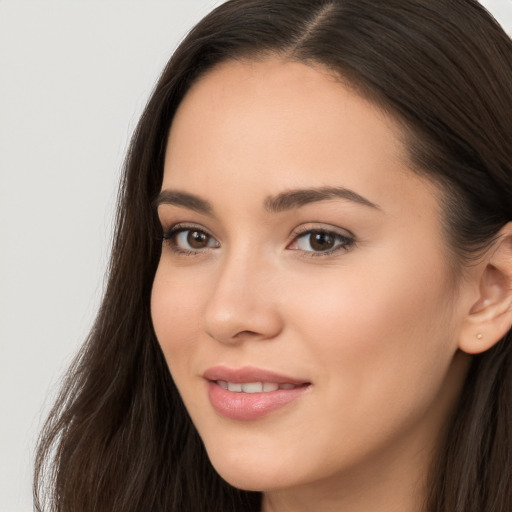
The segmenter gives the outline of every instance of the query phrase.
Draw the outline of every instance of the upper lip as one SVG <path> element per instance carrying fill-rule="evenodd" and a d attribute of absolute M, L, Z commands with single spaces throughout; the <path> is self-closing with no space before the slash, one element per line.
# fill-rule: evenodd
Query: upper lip
<path fill-rule="evenodd" d="M 248 366 L 237 368 L 231 368 L 223 366 L 216 366 L 206 370 L 202 376 L 209 381 L 225 381 L 233 383 L 266 382 L 268 383 L 301 385 L 310 383 L 307 380 L 294 378 L 271 371 Z"/>

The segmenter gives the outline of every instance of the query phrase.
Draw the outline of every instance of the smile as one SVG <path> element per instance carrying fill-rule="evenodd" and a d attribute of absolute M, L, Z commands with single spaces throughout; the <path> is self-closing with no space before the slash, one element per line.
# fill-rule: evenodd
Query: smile
<path fill-rule="evenodd" d="M 222 366 L 217 366 L 207 370 L 203 375 L 207 385 L 207 393 L 210 403 L 217 414 L 225 418 L 233 420 L 250 421 L 257 420 L 285 407 L 301 398 L 308 391 L 312 388 L 311 383 L 304 379 L 300 379 L 253 367 L 229 368 Z"/>
<path fill-rule="evenodd" d="M 216 382 L 222 389 L 238 393 L 264 393 L 273 392 L 279 390 L 290 390 L 299 386 L 291 383 L 285 383 L 281 384 L 270 382 L 253 382 L 241 383 L 218 380 Z"/>

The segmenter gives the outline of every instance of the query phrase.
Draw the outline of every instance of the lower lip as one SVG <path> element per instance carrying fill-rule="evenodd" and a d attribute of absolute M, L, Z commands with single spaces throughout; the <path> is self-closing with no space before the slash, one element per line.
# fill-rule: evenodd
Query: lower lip
<path fill-rule="evenodd" d="M 287 390 L 278 390 L 269 392 L 253 393 L 233 392 L 221 387 L 215 382 L 208 381 L 208 392 L 210 401 L 215 410 L 221 415 L 230 419 L 249 421 L 261 418 L 287 405 L 302 396 L 310 386 L 306 385 Z"/>

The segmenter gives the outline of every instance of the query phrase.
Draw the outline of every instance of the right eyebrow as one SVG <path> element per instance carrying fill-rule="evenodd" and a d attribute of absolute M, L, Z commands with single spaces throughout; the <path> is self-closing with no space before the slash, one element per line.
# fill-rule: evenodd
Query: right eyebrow
<path fill-rule="evenodd" d="M 213 216 L 213 207 L 209 202 L 193 194 L 179 191 L 162 190 L 153 202 L 153 206 L 156 210 L 160 205 L 164 204 L 180 206 L 190 209 L 209 216 Z"/>

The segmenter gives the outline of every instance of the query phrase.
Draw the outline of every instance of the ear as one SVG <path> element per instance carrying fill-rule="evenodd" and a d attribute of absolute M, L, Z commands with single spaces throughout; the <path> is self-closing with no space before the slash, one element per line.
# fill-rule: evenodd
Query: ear
<path fill-rule="evenodd" d="M 486 351 L 503 338 L 511 328 L 512 324 L 512 222 L 508 222 L 500 231 L 497 240 L 487 252 L 482 263 L 478 265 L 477 277 L 478 281 L 478 297 L 473 303 L 461 329 L 459 340 L 459 348 L 463 351 L 470 354 L 476 354 Z"/>

